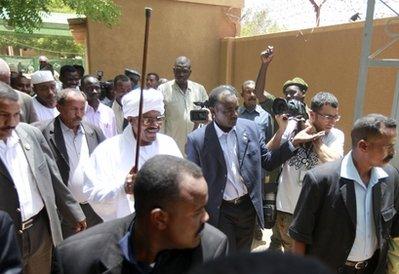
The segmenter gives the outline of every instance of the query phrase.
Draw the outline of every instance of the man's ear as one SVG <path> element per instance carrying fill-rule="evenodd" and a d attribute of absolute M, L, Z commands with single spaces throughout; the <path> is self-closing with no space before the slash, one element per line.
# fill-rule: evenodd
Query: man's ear
<path fill-rule="evenodd" d="M 367 141 L 366 141 L 362 139 L 363 140 L 360 140 L 357 144 L 358 148 L 363 152 L 366 152 L 367 151 L 368 145 Z"/>
<path fill-rule="evenodd" d="M 152 225 L 156 228 L 161 231 L 166 229 L 168 227 L 169 215 L 167 212 L 159 208 L 154 208 L 150 213 L 150 218 Z"/>

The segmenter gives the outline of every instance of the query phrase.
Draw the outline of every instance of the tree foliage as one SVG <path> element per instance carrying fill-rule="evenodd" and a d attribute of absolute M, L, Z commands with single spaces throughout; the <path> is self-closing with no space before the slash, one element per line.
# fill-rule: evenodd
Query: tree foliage
<path fill-rule="evenodd" d="M 63 57 L 67 57 L 82 56 L 84 53 L 84 48 L 82 45 L 75 43 L 73 37 L 57 36 L 45 36 L 41 37 L 33 36 L 29 34 L 14 33 L 12 34 L 2 34 L 0 41 L 0 48 L 6 46 L 12 46 L 16 48 L 25 49 L 33 49 L 39 52 L 47 52 L 49 56 Z"/>
<path fill-rule="evenodd" d="M 34 29 L 38 29 L 42 24 L 41 13 L 48 13 L 53 10 L 67 11 L 74 12 L 79 15 L 84 15 L 92 20 L 105 23 L 108 27 L 116 23 L 121 13 L 120 9 L 121 8 L 114 4 L 112 0 L 0 0 L 0 9 L 1 7 L 0 19 L 5 20 L 8 26 L 15 29 L 18 32 L 27 32 L 31 33 Z"/>
<path fill-rule="evenodd" d="M 268 11 L 265 9 L 245 9 L 241 18 L 241 36 L 244 37 L 278 32 L 284 30 L 285 28 L 277 23 L 269 19 L 268 15 Z"/>

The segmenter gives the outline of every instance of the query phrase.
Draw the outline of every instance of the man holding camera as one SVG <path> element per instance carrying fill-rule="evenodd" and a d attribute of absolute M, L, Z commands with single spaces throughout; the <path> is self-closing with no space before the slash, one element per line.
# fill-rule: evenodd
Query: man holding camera
<path fill-rule="evenodd" d="M 187 79 L 191 76 L 191 60 L 184 56 L 181 56 L 176 59 L 173 69 L 175 79 L 159 86 L 158 89 L 163 93 L 165 108 L 165 121 L 163 130 L 166 135 L 168 135 L 174 139 L 178 145 L 181 151 L 185 151 L 185 147 L 187 135 L 189 133 L 199 125 L 190 120 L 190 111 L 199 108 L 194 105 L 194 102 L 205 102 L 208 98 L 205 88 L 201 85 Z"/>
<path fill-rule="evenodd" d="M 308 170 L 322 163 L 335 160 L 343 156 L 343 152 L 344 136 L 343 132 L 333 127 L 340 118 L 338 111 L 338 100 L 334 95 L 328 92 L 319 92 L 312 98 L 310 116 L 307 122 L 312 126 L 314 132 L 325 133 L 323 136 L 305 144 L 298 149 L 296 154 L 284 163 L 279 180 L 276 202 L 277 212 L 276 227 L 282 242 L 285 251 L 290 251 L 292 247 L 292 240 L 287 233 L 292 221 L 293 215 L 302 187 L 302 181 L 305 174 Z M 297 129 L 300 122 L 294 118 L 290 118 L 286 129 L 282 138 L 282 142 L 290 139 Z"/>

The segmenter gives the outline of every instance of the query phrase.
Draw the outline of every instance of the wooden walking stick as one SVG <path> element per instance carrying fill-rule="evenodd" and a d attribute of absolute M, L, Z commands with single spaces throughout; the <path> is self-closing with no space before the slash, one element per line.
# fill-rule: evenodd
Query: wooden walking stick
<path fill-rule="evenodd" d="M 151 16 L 152 10 L 150 7 L 146 7 L 145 10 L 146 24 L 145 22 L 144 44 L 143 54 L 142 71 L 141 69 L 142 74 L 140 94 L 139 108 L 138 125 L 138 131 L 136 141 L 137 139 L 136 149 L 135 164 L 133 168 L 132 169 L 133 173 L 137 173 L 139 164 L 140 146 L 141 138 L 141 134 L 143 103 L 143 91 L 145 84 L 146 69 L 148 46 L 148 42 L 150 23 Z"/>

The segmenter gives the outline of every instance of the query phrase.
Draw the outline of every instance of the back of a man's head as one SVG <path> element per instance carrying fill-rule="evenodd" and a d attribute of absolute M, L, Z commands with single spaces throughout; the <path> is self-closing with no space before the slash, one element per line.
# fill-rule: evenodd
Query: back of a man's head
<path fill-rule="evenodd" d="M 190 272 L 190 274 L 218 274 L 222 273 L 231 274 L 284 274 L 288 273 L 303 274 L 332 274 L 332 272 L 319 262 L 314 259 L 296 256 L 288 253 L 258 252 L 260 253 L 241 253 L 228 257 L 209 262 Z"/>
<path fill-rule="evenodd" d="M 199 178 L 203 177 L 201 169 L 193 163 L 187 160 L 173 156 L 167 155 L 157 155 L 147 161 L 141 168 L 137 175 L 134 185 L 135 209 L 137 218 L 141 218 L 150 213 L 153 208 L 166 208 L 169 204 L 177 201 L 180 196 L 180 185 L 184 176 L 191 176 L 195 178 Z"/>

